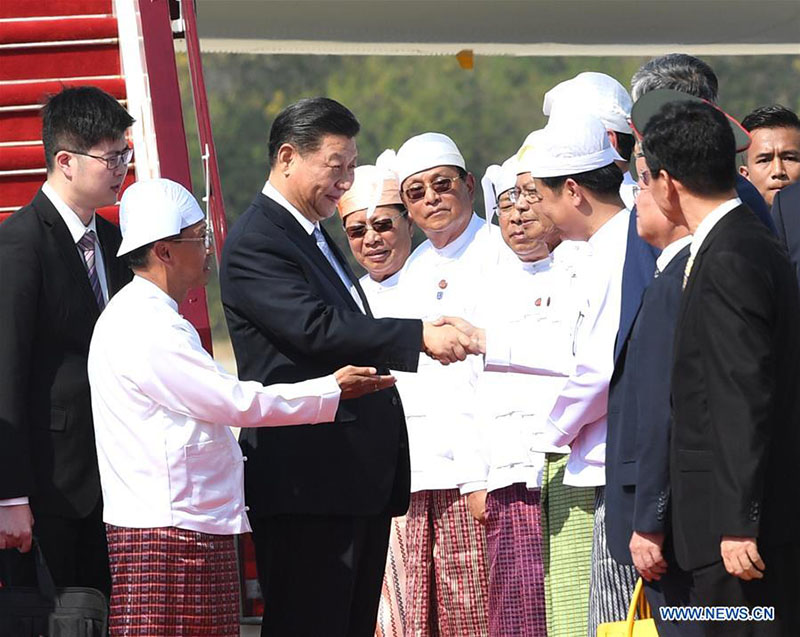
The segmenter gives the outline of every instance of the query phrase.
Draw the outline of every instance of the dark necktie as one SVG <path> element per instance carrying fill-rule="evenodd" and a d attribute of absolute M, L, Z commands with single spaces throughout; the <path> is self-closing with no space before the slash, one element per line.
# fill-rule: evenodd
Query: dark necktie
<path fill-rule="evenodd" d="M 83 237 L 78 241 L 78 245 L 82 252 L 91 287 L 98 305 L 98 309 L 102 311 L 105 305 L 103 293 L 97 272 L 95 256 L 96 242 L 96 236 L 93 230 L 87 230 Z"/>

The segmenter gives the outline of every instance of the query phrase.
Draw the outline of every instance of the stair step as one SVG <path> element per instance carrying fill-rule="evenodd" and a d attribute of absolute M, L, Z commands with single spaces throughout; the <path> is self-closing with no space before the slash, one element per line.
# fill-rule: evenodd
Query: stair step
<path fill-rule="evenodd" d="M 125 82 L 123 76 L 113 77 L 89 77 L 12 82 L 0 86 L 0 108 L 18 106 L 41 105 L 47 96 L 60 92 L 63 88 L 90 85 L 100 88 L 118 99 L 124 99 L 126 95 Z"/>
<path fill-rule="evenodd" d="M 118 34 L 116 17 L 112 16 L 88 16 L 86 17 L 42 19 L 38 20 L 0 20 L 0 44 L 11 44 L 73 40 L 82 40 L 112 38 L 116 38 Z"/>
<path fill-rule="evenodd" d="M 13 146 L 0 146 L 0 172 L 7 171 L 38 169 L 45 166 L 45 159 L 43 146 L 40 144 L 35 145 Z"/>
<path fill-rule="evenodd" d="M 0 3 L 0 18 L 44 17 L 78 15 L 101 14 L 111 14 L 113 10 L 112 5 L 112 0 L 8 0 Z"/>
<path fill-rule="evenodd" d="M 0 66 L 0 81 L 16 80 L 45 79 L 57 77 L 67 78 L 85 76 L 90 72 L 97 76 L 121 75 L 119 49 L 115 41 L 110 43 L 88 45 L 84 44 L 68 45 L 59 45 L 45 48 L 25 47 L 3 51 L 3 62 Z"/>

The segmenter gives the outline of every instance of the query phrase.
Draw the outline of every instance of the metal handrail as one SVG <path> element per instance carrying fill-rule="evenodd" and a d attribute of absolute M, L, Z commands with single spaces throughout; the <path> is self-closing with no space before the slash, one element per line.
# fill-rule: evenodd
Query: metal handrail
<path fill-rule="evenodd" d="M 223 245 L 227 234 L 227 225 L 216 153 L 215 149 L 203 72 L 194 2 L 190 0 L 180 2 L 181 14 L 185 27 L 185 36 L 191 83 L 194 101 L 200 146 L 203 156 L 203 169 L 205 181 L 205 196 L 206 210 L 214 240 L 215 252 L 218 263 L 221 262 Z"/>

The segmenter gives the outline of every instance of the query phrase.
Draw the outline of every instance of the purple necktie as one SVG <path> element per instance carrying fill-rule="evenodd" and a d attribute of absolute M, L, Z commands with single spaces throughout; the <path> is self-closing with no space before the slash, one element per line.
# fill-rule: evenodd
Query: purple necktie
<path fill-rule="evenodd" d="M 96 236 L 93 230 L 87 230 L 83 237 L 79 240 L 77 245 L 81 248 L 88 274 L 89 281 L 100 311 L 104 309 L 105 303 L 103 294 L 96 268 L 95 258 Z"/>

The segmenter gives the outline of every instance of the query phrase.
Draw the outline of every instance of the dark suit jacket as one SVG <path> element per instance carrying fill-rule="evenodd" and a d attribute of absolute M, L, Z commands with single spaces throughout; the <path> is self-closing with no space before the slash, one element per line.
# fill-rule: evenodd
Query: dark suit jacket
<path fill-rule="evenodd" d="M 630 212 L 625 259 L 623 269 L 621 299 L 620 325 L 616 340 L 614 356 L 615 364 L 619 359 L 623 346 L 627 340 L 640 307 L 645 288 L 652 282 L 656 266 L 655 263 L 660 251 L 651 246 L 638 235 L 636 223 L 636 206 Z"/>
<path fill-rule="evenodd" d="M 368 314 L 363 314 L 314 241 L 286 209 L 260 193 L 227 236 L 221 270 L 222 299 L 241 378 L 265 383 L 294 382 L 329 374 L 348 363 L 407 371 L 416 371 L 422 336 L 420 320 L 373 319 L 360 286 L 333 242 L 327 240 L 359 293 Z M 341 403 L 334 423 L 294 427 L 243 430 L 241 444 L 248 461 L 245 466 L 246 499 L 254 515 L 294 514 L 373 515 L 389 509 L 392 514 L 402 514 L 408 507 L 410 480 L 407 435 L 399 393 L 393 388 Z"/>
<path fill-rule="evenodd" d="M 609 390 L 609 420 L 606 451 L 606 530 L 609 549 L 614 559 L 623 564 L 632 564 L 628 546 L 633 530 L 650 533 L 665 532 L 669 487 L 669 435 L 671 416 L 669 381 L 672 367 L 675 324 L 680 306 L 682 278 L 689 252 L 687 245 L 669 263 L 665 269 L 647 288 L 629 337 L 623 344 L 621 354 L 616 363 Z"/>
<path fill-rule="evenodd" d="M 783 248 L 746 206 L 738 206 L 714 226 L 696 256 L 677 321 L 672 388 L 673 422 L 670 457 L 672 530 L 677 561 L 685 571 L 720 561 L 720 539 L 723 535 L 757 537 L 760 545 L 776 545 L 800 538 L 800 482 L 792 475 L 800 450 L 800 304 L 797 282 Z"/>
<path fill-rule="evenodd" d="M 636 210 L 635 205 L 630 214 L 630 221 L 626 249 L 626 256 L 623 269 L 620 324 L 615 347 L 615 363 L 617 362 L 639 309 L 644 291 L 652 280 L 655 269 L 655 262 L 661 252 L 639 237 L 636 226 Z M 767 206 L 757 189 L 744 177 L 737 175 L 735 185 L 737 194 L 767 228 L 774 234 L 776 230 Z"/>
<path fill-rule="evenodd" d="M 773 201 L 772 214 L 777 230 L 778 237 L 787 249 L 791 263 L 794 267 L 799 283 L 800 281 L 800 182 L 782 190 L 776 194 Z"/>
<path fill-rule="evenodd" d="M 85 517 L 94 509 L 101 495 L 97 464 L 87 371 L 87 358 L 90 339 L 99 310 L 88 280 L 87 272 L 65 223 L 46 195 L 39 191 L 31 203 L 14 214 L 0 226 L 0 376 L 4 379 L 0 383 L 0 500 L 28 495 L 34 511 L 72 518 Z M 115 256 L 121 240 L 117 227 L 97 216 L 96 226 L 105 264 L 109 294 L 113 294 L 131 279 L 130 270 Z"/>

